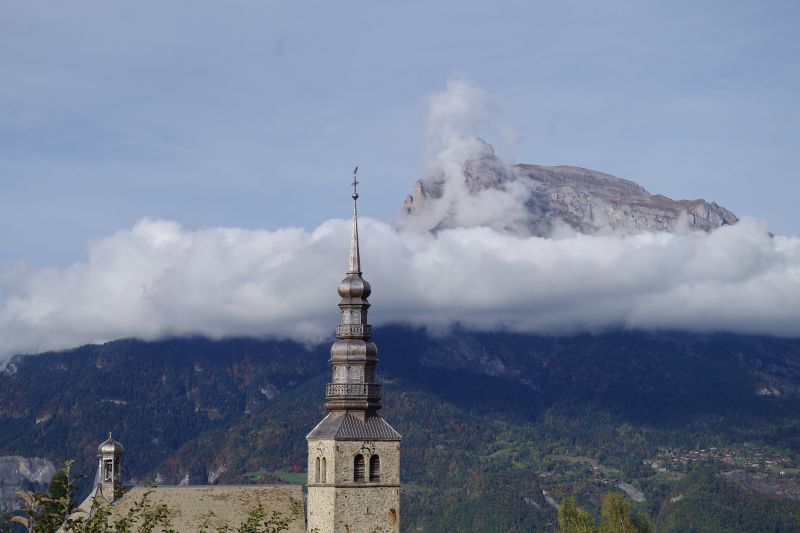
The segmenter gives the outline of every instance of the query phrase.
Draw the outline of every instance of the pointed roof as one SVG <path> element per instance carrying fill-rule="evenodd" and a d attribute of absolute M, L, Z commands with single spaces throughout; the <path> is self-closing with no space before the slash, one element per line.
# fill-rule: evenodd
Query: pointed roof
<path fill-rule="evenodd" d="M 352 195 L 353 201 L 353 211 L 352 232 L 349 259 L 347 274 L 361 274 L 360 254 L 358 234 L 357 211 L 357 201 L 359 196 L 357 192 L 357 186 L 359 183 L 356 178 L 356 173 L 358 168 L 357 166 L 354 172 L 353 191 Z"/>
<path fill-rule="evenodd" d="M 401 435 L 395 430 L 381 416 L 367 416 L 364 421 L 346 412 L 331 412 L 308 434 L 307 439 L 363 440 L 378 441 L 401 441 Z"/>
<path fill-rule="evenodd" d="M 131 509 L 138 505 L 146 495 L 151 506 L 165 505 L 170 509 L 171 529 L 177 533 L 195 533 L 203 528 L 205 522 L 207 530 L 215 530 L 228 526 L 228 531 L 237 531 L 251 509 L 258 505 L 263 506 L 266 515 L 270 516 L 272 512 L 277 512 L 288 519 L 286 533 L 302 533 L 306 532 L 303 491 L 301 485 L 249 485 L 245 486 L 206 485 L 202 486 L 162 486 L 156 487 L 144 486 L 128 488 L 122 497 L 110 509 L 112 522 L 125 517 Z M 71 516 L 77 518 L 90 516 L 94 511 L 95 502 L 91 494 Z"/>

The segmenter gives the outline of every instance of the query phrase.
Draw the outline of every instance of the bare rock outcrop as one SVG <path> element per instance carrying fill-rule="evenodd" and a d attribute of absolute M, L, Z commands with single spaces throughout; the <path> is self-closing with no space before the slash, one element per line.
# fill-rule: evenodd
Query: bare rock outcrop
<path fill-rule="evenodd" d="M 463 166 L 464 191 L 471 196 L 487 190 L 511 190 L 510 184 L 524 185 L 513 189 L 524 204 L 526 214 L 521 229 L 519 224 L 505 229 L 537 236 L 549 236 L 559 226 L 564 224 L 579 232 L 589 234 L 608 232 L 636 233 L 641 232 L 675 231 L 681 229 L 709 231 L 723 225 L 734 224 L 739 220 L 732 212 L 714 203 L 703 200 L 674 200 L 661 195 L 653 195 L 637 183 L 593 170 L 572 166 L 548 166 L 524 164 L 509 166 L 497 158 L 491 146 L 481 142 L 479 152 Z M 421 217 L 430 209 L 432 204 L 443 199 L 447 182 L 443 175 L 416 181 L 412 194 L 406 197 L 403 206 L 404 213 L 413 217 Z M 459 226 L 451 210 L 443 209 L 441 218 L 429 225 L 434 231 Z"/>
<path fill-rule="evenodd" d="M 49 460 L 41 458 L 29 458 L 18 456 L 5 456 L 0 458 L 0 510 L 12 510 L 20 507 L 16 493 L 23 489 L 33 487 L 38 489 L 50 482 L 56 471 L 55 466 Z"/>

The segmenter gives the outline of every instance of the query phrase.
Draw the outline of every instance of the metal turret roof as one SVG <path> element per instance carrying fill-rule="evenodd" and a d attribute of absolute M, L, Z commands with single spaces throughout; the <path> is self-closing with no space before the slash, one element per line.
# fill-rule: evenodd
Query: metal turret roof
<path fill-rule="evenodd" d="M 120 456 L 124 454 L 124 450 L 123 446 L 112 438 L 112 434 L 113 433 L 109 432 L 108 439 L 99 445 L 98 450 L 98 455 L 107 455 Z"/>

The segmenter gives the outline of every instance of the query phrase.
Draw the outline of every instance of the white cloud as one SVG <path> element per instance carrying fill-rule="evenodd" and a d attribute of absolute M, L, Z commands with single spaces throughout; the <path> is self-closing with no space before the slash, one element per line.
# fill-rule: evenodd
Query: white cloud
<path fill-rule="evenodd" d="M 378 220 L 361 220 L 364 275 L 373 284 L 373 321 L 377 324 L 397 321 L 439 328 L 457 322 L 476 329 L 558 333 L 618 327 L 729 331 L 800 336 L 800 238 L 770 237 L 762 224 L 752 219 L 708 233 L 646 234 L 626 236 L 574 236 L 558 239 L 512 236 L 487 228 L 460 228 L 432 234 L 398 229 Z M 0 352 L 5 356 L 19 352 L 34 352 L 132 336 L 151 339 L 169 335 L 202 334 L 217 337 L 235 335 L 275 336 L 313 342 L 323 340 L 336 324 L 336 283 L 345 273 L 349 220 L 330 220 L 311 232 L 290 227 L 273 232 L 232 228 L 188 230 L 173 222 L 144 219 L 134 227 L 91 244 L 88 261 L 63 269 L 17 269 L 5 272 L 1 281 L 7 295 L 0 311 Z"/>
<path fill-rule="evenodd" d="M 432 94 L 428 101 L 426 170 L 442 185 L 441 198 L 429 203 L 412 217 L 402 219 L 398 222 L 407 228 L 432 229 L 445 218 L 452 225 L 462 227 L 476 227 L 483 226 L 512 231 L 524 227 L 524 220 L 528 217 L 525 203 L 530 194 L 529 185 L 512 179 L 500 187 L 486 188 L 478 191 L 470 190 L 465 180 L 465 162 L 479 160 L 491 167 L 500 166 L 494 170 L 512 177 L 511 171 L 497 160 L 484 158 L 489 154 L 494 155 L 491 147 L 476 136 L 476 131 L 489 118 L 492 105 L 488 96 L 483 90 L 463 78 L 454 77 L 448 80 L 445 90 Z"/>
<path fill-rule="evenodd" d="M 440 220 L 444 212 L 461 227 L 430 233 L 424 223 L 395 225 L 372 219 L 360 220 L 364 276 L 373 284 L 372 321 L 377 325 L 399 321 L 441 329 L 457 322 L 473 329 L 557 333 L 618 328 L 661 328 L 800 336 L 800 238 L 770 237 L 764 224 L 749 218 L 709 233 L 695 232 L 589 235 L 562 230 L 549 239 L 513 233 L 514 226 L 523 218 L 527 193 L 512 178 L 504 188 L 470 192 L 464 183 L 464 163 L 487 149 L 473 134 L 489 112 L 488 97 L 480 90 L 461 79 L 452 79 L 445 91 L 430 97 L 428 170 L 444 179 L 443 197 L 426 210 Z M 152 339 L 165 336 L 199 334 L 215 337 L 240 335 L 271 336 L 317 343 L 331 334 L 337 321 L 336 287 L 346 268 L 350 220 L 328 220 L 312 231 L 291 227 L 273 231 L 226 228 L 187 229 L 173 221 L 142 219 L 134 227 L 91 243 L 87 260 L 65 268 L 33 269 L 20 265 L 0 271 L 0 360 L 19 352 L 36 352 L 125 337 Z"/>

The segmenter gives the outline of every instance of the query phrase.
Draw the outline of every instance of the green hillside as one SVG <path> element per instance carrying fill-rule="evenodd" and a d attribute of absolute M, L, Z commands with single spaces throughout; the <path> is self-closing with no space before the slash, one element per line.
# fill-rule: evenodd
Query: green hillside
<path fill-rule="evenodd" d="M 558 502 L 564 494 L 574 495 L 582 507 L 597 514 L 604 493 L 640 490 L 646 501 L 634 504 L 666 531 L 783 531 L 800 511 L 800 501 L 784 494 L 758 493 L 717 473 L 743 469 L 795 484 L 800 458 L 800 341 L 730 335 L 617 333 L 563 337 L 457 332 L 450 336 L 429 337 L 421 331 L 399 327 L 376 328 L 385 398 L 383 414 L 403 436 L 401 465 L 403 529 L 409 531 L 553 531 L 557 514 L 544 495 Z M 0 376 L 0 455 L 44 456 L 54 459 L 74 457 L 85 472 L 94 468 L 94 447 L 110 428 L 126 447 L 128 477 L 140 482 L 158 477 L 168 484 L 188 478 L 191 483 L 297 482 L 305 471 L 306 435 L 321 417 L 327 366 L 327 345 L 310 350 L 298 344 L 248 340 L 175 339 L 161 342 L 120 341 L 63 352 L 16 359 Z M 743 510 L 731 518 L 730 507 Z"/>

